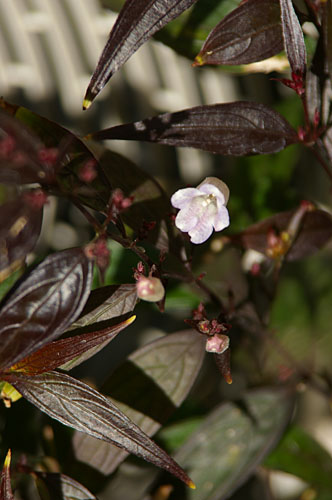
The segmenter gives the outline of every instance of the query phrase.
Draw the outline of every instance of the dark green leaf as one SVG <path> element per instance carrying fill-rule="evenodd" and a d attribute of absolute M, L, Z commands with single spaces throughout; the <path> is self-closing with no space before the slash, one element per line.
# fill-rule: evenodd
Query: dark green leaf
<path fill-rule="evenodd" d="M 246 64 L 262 60 L 277 54 L 283 50 L 283 41 L 280 20 L 280 8 L 278 0 L 247 0 L 229 14 L 212 30 L 195 60 L 195 65 L 214 64 L 222 64 L 233 65 Z"/>
<path fill-rule="evenodd" d="M 188 499 L 207 500 L 222 500 L 229 497 L 232 491 L 245 481 L 276 443 L 291 413 L 292 407 L 290 396 L 283 391 L 270 388 L 249 393 L 238 404 L 232 403 L 225 403 L 215 409 L 192 435 L 189 440 L 176 454 L 177 459 L 186 465 L 196 483 L 197 491 L 193 494 L 188 491 Z"/>
<path fill-rule="evenodd" d="M 86 94 L 83 105 L 84 109 L 88 108 L 94 99 L 106 84 L 110 78 L 150 37 L 173 19 L 174 19 L 198 0 L 126 0 L 124 5 L 117 18 L 90 82 Z"/>
<path fill-rule="evenodd" d="M 186 474 L 172 458 L 160 448 L 110 401 L 89 386 L 63 373 L 52 372 L 30 377 L 13 372 L 3 378 L 13 385 L 25 398 L 46 414 L 64 424 L 94 437 L 116 445 L 173 474 L 190 486 L 192 482 Z"/>
<path fill-rule="evenodd" d="M 298 138 L 296 132 L 280 114 L 265 105 L 252 102 L 239 101 L 231 103 L 200 106 L 173 113 L 168 113 L 133 123 L 118 126 L 94 133 L 92 137 L 97 140 L 112 139 L 119 139 L 149 141 L 171 146 L 190 147 L 198 148 L 214 153 L 237 156 L 272 153 L 280 151 L 290 144 L 298 142 Z"/>
<path fill-rule="evenodd" d="M 116 325 L 101 330 L 63 339 L 49 343 L 31 355 L 21 360 L 10 369 L 22 372 L 29 375 L 34 375 L 50 371 L 59 367 L 63 369 L 70 369 L 88 359 L 98 351 L 94 349 L 96 346 L 102 348 L 117 336 L 117 334 L 132 323 L 136 317 L 132 316 L 131 318 Z"/>
<path fill-rule="evenodd" d="M 0 313 L 0 336 L 1 340 L 0 359 L 1 369 L 9 368 L 23 358 L 28 356 L 61 335 L 71 322 L 75 320 L 82 310 L 90 292 L 93 263 L 86 256 L 83 250 L 75 248 L 50 255 L 29 274 L 21 283 L 12 295 L 5 301 Z"/>
<path fill-rule="evenodd" d="M 195 331 L 185 331 L 163 337 L 138 350 L 128 357 L 127 361 L 114 372 L 106 383 L 102 390 L 123 412 L 150 436 L 156 433 L 159 428 L 163 425 L 176 408 L 180 406 L 194 383 L 201 366 L 204 354 L 204 339 Z M 74 446 L 76 457 L 80 460 L 89 464 L 108 476 L 126 457 L 127 453 L 112 446 L 104 443 L 99 443 L 88 436 L 76 433 L 74 437 Z"/>
<path fill-rule="evenodd" d="M 276 448 L 263 463 L 273 469 L 278 469 L 301 478 L 315 488 L 324 489 L 329 488 L 332 492 L 332 462 L 331 455 L 312 437 L 299 427 L 291 427 L 284 436 Z"/>

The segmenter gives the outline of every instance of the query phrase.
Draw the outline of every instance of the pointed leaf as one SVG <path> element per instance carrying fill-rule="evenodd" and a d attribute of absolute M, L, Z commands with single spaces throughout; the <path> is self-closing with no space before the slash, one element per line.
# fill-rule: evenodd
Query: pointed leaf
<path fill-rule="evenodd" d="M 126 0 L 124 5 L 117 18 L 90 82 L 86 94 L 83 105 L 84 109 L 88 108 L 91 104 L 93 100 L 106 84 L 113 74 L 137 51 L 139 47 L 145 43 L 150 37 L 173 19 L 174 19 L 198 0 Z"/>
<path fill-rule="evenodd" d="M 95 349 L 92 354 L 88 353 L 96 346 L 104 346 L 116 337 L 118 333 L 131 324 L 137 316 L 133 316 L 120 324 L 97 331 L 84 334 L 52 342 L 43 347 L 29 356 L 23 359 L 10 368 L 11 370 L 25 373 L 29 375 L 34 375 L 50 371 L 66 364 L 70 369 L 95 354 Z M 70 362 L 75 359 L 80 356 L 79 363 L 73 363 L 72 367 Z M 83 357 L 84 353 L 87 356 Z"/>
<path fill-rule="evenodd" d="M 17 261 L 24 259 L 27 254 L 34 248 L 40 233 L 42 221 L 43 209 L 43 198 L 39 202 L 39 198 L 44 196 L 40 189 L 28 192 L 24 192 L 14 200 L 9 201 L 0 206 L 0 253 L 1 257 L 0 264 L 0 272 L 5 270 L 11 266 Z"/>
<path fill-rule="evenodd" d="M 114 371 L 104 386 L 102 390 L 125 414 L 150 436 L 154 435 L 167 420 L 176 408 L 180 406 L 194 383 L 201 366 L 204 355 L 204 339 L 196 331 L 184 331 L 174 334 L 165 336 L 139 349 L 128 357 L 127 361 Z M 73 443 L 76 457 L 80 460 L 94 467 L 106 475 L 110 474 L 126 458 L 127 453 L 106 443 L 100 443 L 89 436 L 76 432 Z"/>
<path fill-rule="evenodd" d="M 118 316 L 124 315 L 133 311 L 136 305 L 137 299 L 136 284 L 123 284 L 119 285 L 111 285 L 98 288 L 92 291 L 79 318 L 74 322 L 70 329 L 80 328 L 103 321 L 107 321 Z"/>
<path fill-rule="evenodd" d="M 75 320 L 82 310 L 90 292 L 93 262 L 88 259 L 83 250 L 75 248 L 53 254 L 48 257 L 32 271 L 5 302 L 0 312 L 0 363 L 1 369 L 8 368 L 20 360 L 38 350 L 43 346 L 61 335 L 71 322 Z"/>
<path fill-rule="evenodd" d="M 119 139 L 147 141 L 173 146 L 198 148 L 214 153 L 237 156 L 278 152 L 290 144 L 298 142 L 297 134 L 288 122 L 277 112 L 262 104 L 242 101 L 230 103 L 200 106 L 173 113 L 168 113 L 133 123 L 113 127 L 93 134 L 93 138 L 98 140 L 111 139 Z"/>
<path fill-rule="evenodd" d="M 306 72 L 306 51 L 302 29 L 293 6 L 292 0 L 279 0 L 280 2 L 281 15 L 282 29 L 284 41 L 284 47 L 293 73 L 303 77 Z"/>
<path fill-rule="evenodd" d="M 231 65 L 246 64 L 259 61 L 275 55 L 283 50 L 283 41 L 280 20 L 280 11 L 279 0 L 247 0 L 229 14 L 212 30 L 195 60 L 194 65 L 200 66 L 206 64 L 224 64 Z"/>
<path fill-rule="evenodd" d="M 82 485 L 73 479 L 63 474 L 57 473 L 52 473 L 37 471 L 33 471 L 33 477 L 35 478 L 37 487 L 42 499 L 49 500 L 97 500 L 97 497 L 90 492 Z"/>
<path fill-rule="evenodd" d="M 1 474 L 0 493 L 0 499 L 3 500 L 14 500 L 14 496 L 12 491 L 11 482 L 10 468 L 11 458 L 11 450 L 8 450 L 8 451 Z"/>
<path fill-rule="evenodd" d="M 51 417 L 68 426 L 97 438 L 116 445 L 170 472 L 190 486 L 192 486 L 192 482 L 186 474 L 172 458 L 158 446 L 111 402 L 89 386 L 63 373 L 53 372 L 29 377 L 15 372 L 5 377 L 24 397 L 42 411 Z"/>
<path fill-rule="evenodd" d="M 306 257 L 314 254 L 324 246 L 332 236 L 332 216 L 327 212 L 320 210 L 315 210 L 305 214 L 299 228 L 297 236 L 286 257 L 287 260 L 294 260 Z M 288 226 L 294 215 L 295 210 L 280 213 L 263 220 L 249 227 L 241 233 L 231 236 L 232 242 L 240 244 L 246 248 L 250 248 L 262 253 L 266 253 L 268 246 L 268 234 L 271 229 L 275 231 L 277 235 L 287 230 Z"/>
<path fill-rule="evenodd" d="M 234 490 L 245 481 L 276 443 L 290 417 L 293 405 L 291 396 L 283 391 L 269 388 L 247 394 L 238 406 L 234 403 L 226 403 L 219 406 L 212 412 L 192 435 L 184 446 L 177 452 L 176 457 L 187 465 L 196 483 L 198 496 L 188 491 L 188 499 L 207 500 L 222 500 L 229 497 Z"/>

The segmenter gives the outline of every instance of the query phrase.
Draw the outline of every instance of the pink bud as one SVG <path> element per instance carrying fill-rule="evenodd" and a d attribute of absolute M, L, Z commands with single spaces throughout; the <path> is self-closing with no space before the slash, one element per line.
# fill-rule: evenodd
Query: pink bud
<path fill-rule="evenodd" d="M 207 352 L 215 353 L 220 354 L 227 350 L 229 346 L 229 337 L 225 335 L 221 334 L 214 334 L 214 335 L 208 338 L 206 342 L 206 346 L 205 348 Z"/>
<path fill-rule="evenodd" d="M 157 302 L 164 298 L 165 290 L 163 285 L 159 278 L 153 277 L 149 277 L 141 276 L 138 280 L 136 284 L 137 290 L 137 294 L 140 299 L 151 302 Z"/>

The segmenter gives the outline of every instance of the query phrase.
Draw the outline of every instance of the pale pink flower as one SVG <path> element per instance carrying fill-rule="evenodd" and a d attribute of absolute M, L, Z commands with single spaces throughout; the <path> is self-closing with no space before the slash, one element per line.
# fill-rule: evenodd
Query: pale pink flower
<path fill-rule="evenodd" d="M 136 284 L 137 294 L 140 299 L 150 302 L 157 302 L 163 299 L 165 294 L 165 290 L 163 285 L 159 278 L 150 276 L 149 277 L 141 276 L 138 279 Z"/>
<path fill-rule="evenodd" d="M 212 336 L 208 337 L 205 348 L 207 352 L 213 353 L 220 354 L 227 350 L 229 346 L 229 337 L 225 335 L 221 334 L 215 334 Z"/>
<path fill-rule="evenodd" d="M 222 181 L 214 177 L 208 177 L 200 184 L 195 188 L 187 188 L 178 190 L 171 198 L 171 202 L 174 207 L 180 209 L 176 217 L 175 222 L 176 227 L 184 232 L 188 232 L 192 243 L 199 244 L 205 242 L 211 235 L 213 230 L 220 231 L 226 228 L 230 224 L 228 211 L 226 207 L 229 196 L 229 190 L 226 184 Z"/>

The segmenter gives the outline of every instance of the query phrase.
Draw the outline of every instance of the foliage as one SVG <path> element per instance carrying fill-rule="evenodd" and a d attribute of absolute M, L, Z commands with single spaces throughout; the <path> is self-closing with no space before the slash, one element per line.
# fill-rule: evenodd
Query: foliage
<path fill-rule="evenodd" d="M 280 78 L 278 83 L 291 89 L 303 109 L 303 121 L 297 131 L 283 113 L 264 103 L 241 100 L 236 102 L 198 106 L 92 132 L 83 138 L 32 111 L 0 99 L 0 298 L 0 368 L 3 434 L 1 444 L 4 461 L 1 477 L 0 500 L 12 500 L 16 492 L 25 494 L 32 477 L 41 499 L 93 499 L 104 491 L 114 493 L 121 478 L 126 498 L 222 500 L 233 494 L 264 461 L 266 468 L 283 470 L 303 478 L 322 498 L 331 491 L 331 456 L 297 426 L 285 429 L 292 415 L 298 387 L 306 384 L 330 399 L 332 390 L 332 374 L 326 352 L 331 352 L 329 305 L 319 299 L 329 296 L 331 254 L 325 248 L 332 235 L 332 216 L 319 200 L 302 202 L 300 194 L 279 193 L 270 198 L 266 193 L 287 186 L 293 173 L 301 177 L 301 166 L 295 166 L 297 155 L 287 155 L 283 150 L 300 146 L 317 161 L 310 166 L 314 173 L 322 166 L 328 182 L 332 181 L 332 130 L 330 106 L 332 36 L 331 1 L 307 0 L 301 5 L 291 0 L 244 0 L 240 3 L 223 0 L 125 0 L 84 96 L 83 107 L 87 110 L 115 72 L 154 34 L 180 52 L 191 56 L 203 33 L 207 36 L 192 65 L 245 65 L 278 55 L 284 48 L 290 67 L 290 78 Z M 234 168 L 249 169 L 235 186 L 236 175 L 230 177 L 230 230 L 197 248 L 213 231 L 229 225 L 218 220 L 227 201 L 218 186 L 226 184 L 209 176 L 209 190 L 178 187 L 183 210 L 189 235 L 199 218 L 204 236 L 193 242 L 176 228 L 171 197 L 152 176 L 124 157 L 96 143 L 107 139 L 146 141 L 170 147 L 194 147 L 217 155 L 241 157 L 241 163 L 229 163 Z M 165 335 L 135 350 L 113 370 L 99 390 L 67 372 L 94 356 L 146 311 L 150 318 L 157 311 L 163 317 L 182 315 L 189 329 Z M 83 246 L 41 256 L 28 268 L 27 259 L 36 246 L 41 230 L 44 207 L 52 195 L 77 207 L 89 223 L 94 237 Z M 10 426 L 20 412 L 30 413 L 25 399 L 43 413 L 52 447 L 40 432 L 37 409 L 23 434 L 27 447 L 11 437 Z M 122 462 L 132 453 L 174 475 L 157 477 L 156 469 L 133 461 L 140 479 L 126 479 Z M 302 25 L 306 20 L 314 24 L 319 37 L 314 54 L 307 54 Z M 244 162 L 243 157 L 263 154 L 277 173 L 263 172 L 275 182 L 263 180 L 261 160 Z M 115 269 L 109 247 L 117 243 L 123 269 Z M 108 283 L 109 276 L 132 276 L 131 282 Z M 72 453 L 61 462 L 61 441 Z M 302 339 L 293 327 L 299 317 Z M 247 389 L 238 390 L 237 379 L 242 379 Z M 257 221 L 257 210 L 270 215 Z M 235 380 L 233 397 L 227 388 Z M 315 362 L 312 351 L 323 352 Z M 220 380 L 225 401 L 217 390 Z M 134 270 L 126 251 L 134 256 Z M 59 445 L 59 456 L 49 450 Z M 52 452 L 57 468 L 50 467 Z M 76 431 L 72 434 L 54 421 Z M 248 488 L 246 498 L 255 498 Z M 157 304 L 139 303 L 140 299 Z"/>

